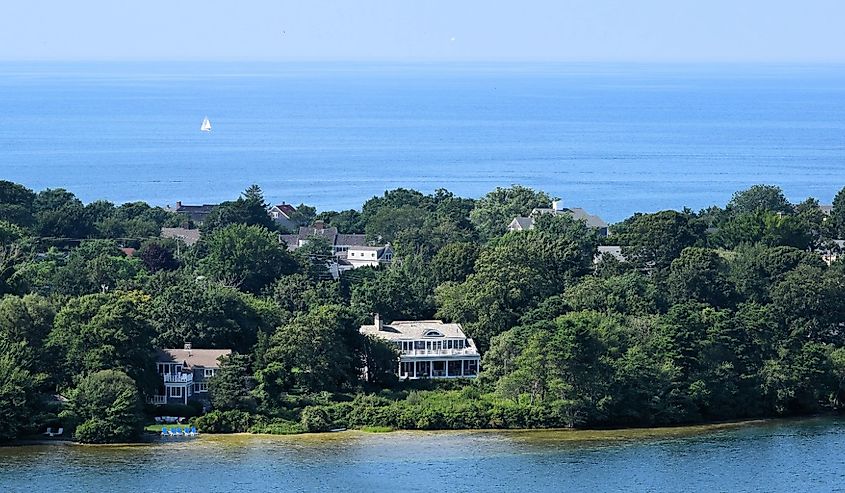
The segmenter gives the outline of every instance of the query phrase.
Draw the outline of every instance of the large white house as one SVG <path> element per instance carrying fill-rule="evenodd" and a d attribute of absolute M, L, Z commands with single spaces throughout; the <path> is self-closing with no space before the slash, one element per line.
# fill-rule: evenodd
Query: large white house
<path fill-rule="evenodd" d="M 394 343 L 400 353 L 398 369 L 398 376 L 403 379 L 438 378 L 474 378 L 478 373 L 480 366 L 480 355 L 472 339 L 466 337 L 459 323 L 447 323 L 437 320 L 407 321 L 395 321 L 389 324 L 384 323 L 376 313 L 373 325 L 364 325 L 359 329 L 362 334 L 375 336 Z"/>

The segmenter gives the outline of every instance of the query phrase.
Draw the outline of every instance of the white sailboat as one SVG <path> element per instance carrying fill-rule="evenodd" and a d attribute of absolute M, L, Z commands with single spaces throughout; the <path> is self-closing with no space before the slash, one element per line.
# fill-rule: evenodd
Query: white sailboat
<path fill-rule="evenodd" d="M 211 124 L 207 116 L 206 116 L 203 121 L 201 125 L 201 131 L 208 132 L 212 131 L 211 130 Z"/>

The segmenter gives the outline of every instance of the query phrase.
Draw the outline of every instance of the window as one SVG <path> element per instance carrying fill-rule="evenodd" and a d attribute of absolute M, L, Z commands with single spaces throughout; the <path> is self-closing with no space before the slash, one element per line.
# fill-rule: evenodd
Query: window
<path fill-rule="evenodd" d="M 194 392 L 197 393 L 201 393 L 208 392 L 208 383 L 204 382 L 200 383 L 195 383 L 193 387 Z"/>
<path fill-rule="evenodd" d="M 179 398 L 183 397 L 182 388 L 183 387 L 169 387 L 169 395 L 170 397 Z"/>
<path fill-rule="evenodd" d="M 207 377 L 212 377 L 215 375 L 216 371 L 216 370 L 211 368 L 207 368 L 205 369 L 204 370 L 204 376 Z"/>

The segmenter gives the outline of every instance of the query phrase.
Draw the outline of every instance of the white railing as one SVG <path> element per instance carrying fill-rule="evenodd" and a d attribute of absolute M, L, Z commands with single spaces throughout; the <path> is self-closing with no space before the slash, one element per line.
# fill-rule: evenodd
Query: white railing
<path fill-rule="evenodd" d="M 148 403 L 155 405 L 161 405 L 166 404 L 166 396 L 162 395 L 153 395 L 148 398 Z"/>
<path fill-rule="evenodd" d="M 464 348 L 462 349 L 421 349 L 403 350 L 399 353 L 404 356 L 426 356 L 449 355 L 457 355 L 455 356 L 468 355 L 477 356 L 478 352 L 474 349 Z"/>
<path fill-rule="evenodd" d="M 181 374 L 165 373 L 167 374 L 163 374 L 163 379 L 165 383 L 188 383 L 193 382 L 193 373 Z"/>

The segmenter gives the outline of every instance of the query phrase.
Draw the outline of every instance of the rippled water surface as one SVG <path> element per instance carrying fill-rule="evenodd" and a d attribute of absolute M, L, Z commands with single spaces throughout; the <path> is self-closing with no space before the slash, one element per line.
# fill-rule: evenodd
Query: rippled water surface
<path fill-rule="evenodd" d="M 725 204 L 734 191 L 762 182 L 783 186 L 789 198 L 797 202 L 811 195 L 828 204 L 845 181 L 845 66 L 635 65 L 558 64 L 250 64 L 154 63 L 116 64 L 0 63 L 0 179 L 16 180 L 34 188 L 65 187 L 87 200 L 145 200 L 155 204 L 214 202 L 233 198 L 251 183 L 261 184 L 269 201 L 307 202 L 322 210 L 358 207 L 368 198 L 389 188 L 408 187 L 430 192 L 443 186 L 463 196 L 479 197 L 497 186 L 519 183 L 547 190 L 573 206 L 581 206 L 613 222 L 640 211 Z M 206 114 L 214 125 L 211 133 L 199 132 L 200 123 Z"/>
<path fill-rule="evenodd" d="M 0 448 L 0 492 L 200 491 L 205 492 L 251 491 L 557 491 L 752 491 L 756 492 L 845 491 L 845 420 L 821 418 L 809 420 L 774 422 L 743 425 L 670 429 L 596 432 L 546 431 L 508 432 L 402 432 L 371 434 L 357 432 L 279 437 L 267 436 L 204 436 L 199 439 L 140 446 L 100 447 L 69 445 L 28 446 Z"/>

